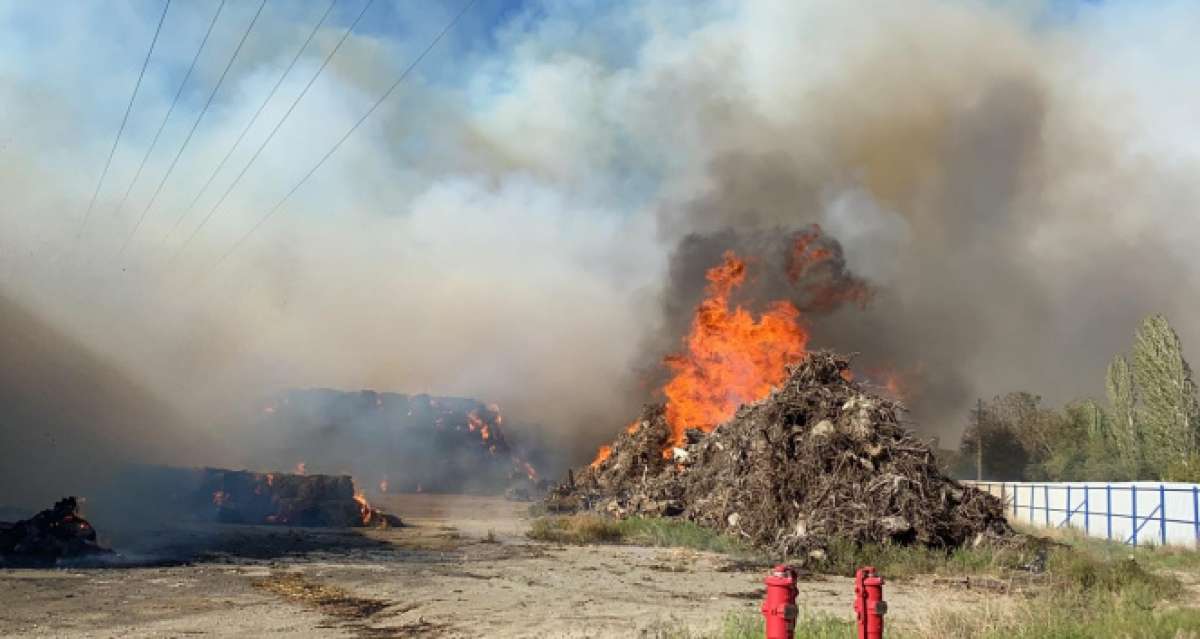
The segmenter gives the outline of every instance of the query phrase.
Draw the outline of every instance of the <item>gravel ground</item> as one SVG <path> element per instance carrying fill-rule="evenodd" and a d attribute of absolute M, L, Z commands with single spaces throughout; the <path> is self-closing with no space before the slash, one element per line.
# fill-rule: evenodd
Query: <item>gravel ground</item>
<path fill-rule="evenodd" d="M 146 532 L 148 550 L 124 556 L 127 566 L 78 569 L 2 569 L 0 573 L 0 636 L 5 637 L 566 637 L 652 637 L 666 628 L 702 631 L 716 627 L 726 612 L 757 609 L 762 597 L 762 567 L 744 565 L 723 556 L 686 550 L 622 546 L 566 547 L 527 541 L 526 505 L 492 498 L 417 494 L 384 497 L 378 504 L 403 516 L 410 528 L 362 531 L 233 526 Z M 998 604 L 1004 597 L 958 587 L 912 582 L 887 585 L 892 620 L 918 619 L 930 606 Z M 811 611 L 826 611 L 849 618 L 853 587 L 851 579 L 815 577 L 801 583 L 800 606 Z M 163 553 L 188 561 L 164 566 Z"/>

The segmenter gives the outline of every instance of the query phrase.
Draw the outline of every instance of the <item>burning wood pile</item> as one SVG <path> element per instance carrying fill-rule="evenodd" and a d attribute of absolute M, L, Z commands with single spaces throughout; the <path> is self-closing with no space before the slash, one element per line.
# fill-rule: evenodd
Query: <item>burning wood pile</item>
<path fill-rule="evenodd" d="M 746 539 L 756 545 L 785 555 L 800 555 L 825 548 L 833 540 L 953 547 L 1011 535 L 999 501 L 988 494 L 958 483 L 939 472 L 932 450 L 897 422 L 898 403 L 869 393 L 852 380 L 848 359 L 829 353 L 815 351 L 789 370 L 786 380 L 762 400 L 741 407 L 732 418 L 707 433 L 697 429 L 684 429 L 681 442 L 669 423 L 664 406 L 649 406 L 592 465 L 571 476 L 547 497 L 546 506 L 553 511 L 594 510 L 622 517 L 635 515 L 678 516 Z"/>
<path fill-rule="evenodd" d="M 20 562 L 54 562 L 60 559 L 104 554 L 112 552 L 98 545 L 95 529 L 79 513 L 78 502 L 75 497 L 66 497 L 56 503 L 52 508 L 40 512 L 29 519 L 12 523 L 0 522 L 0 565 L 11 561 Z"/>

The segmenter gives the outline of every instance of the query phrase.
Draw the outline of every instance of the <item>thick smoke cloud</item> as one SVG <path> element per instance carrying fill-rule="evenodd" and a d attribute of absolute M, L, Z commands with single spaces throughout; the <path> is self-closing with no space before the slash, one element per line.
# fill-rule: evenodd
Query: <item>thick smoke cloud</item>
<path fill-rule="evenodd" d="M 182 452 L 186 462 L 215 464 L 244 459 L 241 410 L 257 398 L 288 387 L 330 387 L 467 396 L 500 403 L 512 422 L 541 422 L 567 461 L 586 457 L 653 394 L 654 362 L 676 341 L 702 285 L 706 258 L 818 224 L 841 245 L 848 268 L 876 289 L 871 305 L 808 315 L 813 344 L 859 352 L 864 366 L 890 368 L 912 378 L 914 415 L 926 432 L 954 439 L 973 397 L 1026 388 L 1055 401 L 1100 392 L 1103 367 L 1146 312 L 1165 312 L 1188 344 L 1200 343 L 1200 326 L 1189 312 L 1197 274 L 1188 256 L 1195 239 L 1197 141 L 1189 134 L 1200 82 L 1164 70 L 1164 61 L 1194 58 L 1194 38 L 1163 25 L 1196 24 L 1195 9 L 1114 3 L 1071 10 L 1058 3 L 1011 8 L 931 1 L 858 7 L 835 1 L 690 5 L 644 2 L 598 7 L 546 2 L 502 12 L 484 2 L 283 209 L 218 269 L 213 265 L 369 106 L 450 14 L 386 5 L 350 40 L 223 207 L 176 261 L 170 259 L 301 88 L 353 16 L 352 6 L 337 11 L 196 210 L 186 208 L 324 8 L 271 3 L 155 207 L 123 256 L 117 254 L 257 5 L 233 2 L 124 211 L 115 208 L 174 93 L 213 7 L 187 4 L 167 17 L 165 47 L 156 55 L 88 227 L 80 223 L 157 18 L 157 4 L 109 10 L 86 3 L 53 16 L 15 4 L 0 12 L 0 175 L 0 290 L 44 326 L 51 326 L 177 417 L 160 418 L 214 443 Z M 125 431 L 120 418 L 130 399 L 111 418 L 113 441 L 154 442 L 139 458 L 159 457 L 181 439 L 174 427 Z M 759 282 L 754 298 L 792 295 L 784 283 Z M 78 384 L 73 377 L 48 375 L 44 381 L 60 395 Z M 15 339 L 4 363 L 36 357 Z M 25 444 L 0 451 L 0 465 L 21 454 Z M 23 429 L 60 418 L 27 414 Z"/>

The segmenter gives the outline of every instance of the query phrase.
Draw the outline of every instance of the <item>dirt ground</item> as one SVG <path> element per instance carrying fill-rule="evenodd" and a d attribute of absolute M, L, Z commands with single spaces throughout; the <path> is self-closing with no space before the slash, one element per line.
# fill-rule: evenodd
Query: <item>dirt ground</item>
<path fill-rule="evenodd" d="M 665 629 L 703 631 L 716 627 L 728 611 L 756 611 L 762 599 L 763 566 L 744 565 L 718 555 L 685 550 L 622 546 L 571 547 L 531 542 L 523 536 L 528 527 L 527 505 L 493 498 L 417 494 L 385 497 L 376 504 L 403 516 L 409 528 L 361 531 L 244 526 L 223 526 L 146 533 L 160 540 L 159 554 L 124 555 L 123 562 L 141 565 L 77 569 L 0 569 L 0 635 L 4 637 L 594 637 L 654 637 Z M 889 616 L 896 621 L 916 620 L 932 605 L 1002 605 L 1002 596 L 958 586 L 908 582 L 888 585 Z M 800 584 L 801 607 L 851 617 L 852 579 L 813 577 Z M 189 560 L 164 566 L 160 549 Z"/>

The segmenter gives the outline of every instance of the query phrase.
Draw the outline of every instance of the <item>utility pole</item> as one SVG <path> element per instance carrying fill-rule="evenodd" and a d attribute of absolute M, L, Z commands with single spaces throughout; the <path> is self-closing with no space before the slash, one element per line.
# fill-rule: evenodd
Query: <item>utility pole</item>
<path fill-rule="evenodd" d="M 982 481 L 982 468 L 983 428 L 983 414 L 982 399 L 977 399 L 976 448 L 976 481 Z"/>

